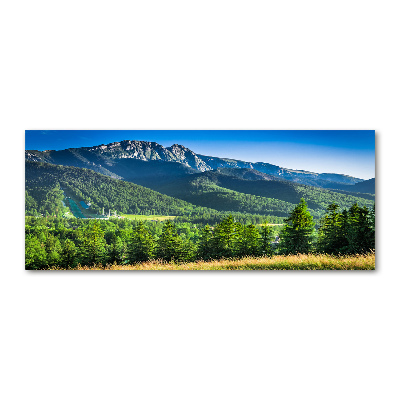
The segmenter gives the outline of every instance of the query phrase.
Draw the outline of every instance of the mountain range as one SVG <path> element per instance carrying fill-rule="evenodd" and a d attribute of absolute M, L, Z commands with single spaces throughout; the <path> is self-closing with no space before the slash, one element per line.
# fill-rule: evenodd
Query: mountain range
<path fill-rule="evenodd" d="M 147 175 L 161 176 L 165 175 L 170 176 L 170 171 L 174 176 L 205 172 L 219 168 L 243 168 L 250 169 L 285 180 L 318 187 L 354 191 L 349 187 L 363 182 L 363 179 L 341 174 L 329 173 L 319 173 L 307 171 L 290 169 L 263 162 L 251 162 L 196 154 L 191 150 L 182 145 L 176 144 L 166 147 L 154 142 L 130 140 L 89 147 L 73 148 L 62 150 L 48 150 L 44 151 L 26 150 L 25 159 L 31 161 L 38 161 L 62 165 L 88 168 L 100 173 L 116 178 L 128 180 L 144 178 L 143 172 Z M 141 162 L 151 162 L 152 164 L 141 165 Z"/>
<path fill-rule="evenodd" d="M 176 144 L 170 147 L 164 147 L 154 142 L 124 140 L 106 145 L 50 151 L 25 150 L 26 168 L 26 186 L 29 193 L 39 203 L 43 193 L 39 195 L 38 188 L 56 184 L 68 189 L 69 193 L 76 198 L 91 202 L 98 211 L 103 207 L 117 209 L 124 212 L 133 213 L 151 211 L 164 213 L 168 215 L 189 215 L 195 212 L 201 214 L 205 209 L 218 212 L 233 212 L 246 214 L 285 217 L 302 198 L 306 200 L 313 216 L 320 217 L 324 214 L 328 205 L 334 202 L 343 208 L 347 208 L 356 202 L 360 205 L 372 206 L 375 199 L 375 179 L 366 180 L 339 174 L 322 174 L 306 171 L 292 170 L 266 163 L 254 163 L 230 159 L 200 155 L 181 145 Z"/>

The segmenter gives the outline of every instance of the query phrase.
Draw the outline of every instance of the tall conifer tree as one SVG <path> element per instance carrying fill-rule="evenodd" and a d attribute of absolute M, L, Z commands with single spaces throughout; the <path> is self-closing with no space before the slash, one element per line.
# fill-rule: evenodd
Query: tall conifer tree
<path fill-rule="evenodd" d="M 261 256 L 262 255 L 271 256 L 273 253 L 273 251 L 271 243 L 273 239 L 272 229 L 271 228 L 268 224 L 268 220 L 262 225 L 261 230 L 260 251 Z"/>
<path fill-rule="evenodd" d="M 313 218 L 307 208 L 307 204 L 303 198 L 294 209 L 286 220 L 285 219 L 286 225 L 281 232 L 280 251 L 284 254 L 291 254 L 308 253 L 312 250 L 314 229 L 314 225 Z"/>
<path fill-rule="evenodd" d="M 169 220 L 165 222 L 163 227 L 161 236 L 158 240 L 156 253 L 157 257 L 168 261 L 181 259 L 182 253 L 182 246 L 183 244 L 181 238 L 178 236 L 175 225 Z"/>
<path fill-rule="evenodd" d="M 83 238 L 83 242 L 81 248 L 82 260 L 84 264 L 88 265 L 101 264 L 104 262 L 105 254 L 106 242 L 104 236 L 104 232 L 101 228 L 100 221 L 90 222 L 85 230 Z"/>
<path fill-rule="evenodd" d="M 130 262 L 137 262 L 146 261 L 153 258 L 155 254 L 154 253 L 155 243 L 153 238 L 144 225 L 142 221 L 140 221 L 136 228 L 133 230 L 132 235 L 129 242 L 128 253 L 128 258 Z"/>
<path fill-rule="evenodd" d="M 202 259 L 207 260 L 213 257 L 215 252 L 214 253 L 213 233 L 209 225 L 208 224 L 202 229 L 198 248 L 198 257 Z"/>
<path fill-rule="evenodd" d="M 325 253 L 333 254 L 337 254 L 346 252 L 348 242 L 346 233 L 347 231 L 347 212 L 344 214 L 339 212 L 339 206 L 334 203 L 327 207 L 327 213 L 321 220 L 318 232 L 318 250 Z"/>
<path fill-rule="evenodd" d="M 122 240 L 119 236 L 115 231 L 113 231 L 111 237 L 110 244 L 108 247 L 108 262 L 120 264 L 123 260 L 124 256 L 124 245 Z"/>
<path fill-rule="evenodd" d="M 256 256 L 260 255 L 261 248 L 260 245 L 261 237 L 259 232 L 255 225 L 251 224 L 243 227 L 240 237 L 238 253 L 237 255 L 242 256 Z"/>
<path fill-rule="evenodd" d="M 66 239 L 63 244 L 61 255 L 61 266 L 67 269 L 75 267 L 76 263 L 76 258 L 77 250 L 75 245 L 73 241 L 69 239 Z"/>
<path fill-rule="evenodd" d="M 214 246 L 216 257 L 220 258 L 223 257 L 232 257 L 236 255 L 238 251 L 238 246 L 239 242 L 238 231 L 239 226 L 234 220 L 233 216 L 229 215 L 228 217 L 224 219 L 215 227 L 214 232 Z"/>
<path fill-rule="evenodd" d="M 370 251 L 374 246 L 374 232 L 371 223 L 370 218 L 369 211 L 367 207 L 359 207 L 356 202 L 349 210 L 348 217 L 348 230 L 349 252 L 353 254 L 356 253 L 364 253 Z"/>

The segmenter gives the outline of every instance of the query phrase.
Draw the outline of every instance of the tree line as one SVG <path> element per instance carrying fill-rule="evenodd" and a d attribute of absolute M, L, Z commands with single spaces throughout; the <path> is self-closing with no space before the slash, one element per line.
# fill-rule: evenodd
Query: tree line
<path fill-rule="evenodd" d="M 356 203 L 348 209 L 340 210 L 338 205 L 332 204 L 328 207 L 326 215 L 320 220 L 317 228 L 305 202 L 303 198 L 291 212 L 279 234 L 279 243 L 272 242 L 276 232 L 266 221 L 259 226 L 239 222 L 230 214 L 214 226 L 188 223 L 174 223 L 169 220 L 163 223 L 147 223 L 122 220 L 107 221 L 52 218 L 27 218 L 26 233 L 26 269 L 43 269 L 53 266 L 73 268 L 78 264 L 87 265 L 134 263 L 155 259 L 180 262 L 250 256 L 271 256 L 275 254 L 294 254 L 316 252 L 332 254 L 350 254 L 365 253 L 375 249 L 375 208 L 361 207 Z"/>
<path fill-rule="evenodd" d="M 150 224 L 140 221 L 132 228 L 125 228 L 119 229 L 108 221 L 90 220 L 78 227 L 68 229 L 63 226 L 50 229 L 45 225 L 27 226 L 26 231 L 25 263 L 27 269 L 45 269 L 52 266 L 68 268 L 73 268 L 79 263 L 83 265 L 96 265 L 110 263 L 133 263 L 156 259 L 181 262 L 202 259 L 237 257 L 251 254 L 255 255 L 272 255 L 272 228 L 266 224 L 259 228 L 252 224 L 244 225 L 235 221 L 233 217 L 229 216 L 214 227 L 207 225 L 199 229 L 196 225 L 188 224 L 175 224 L 168 220 L 164 223 Z"/>
<path fill-rule="evenodd" d="M 315 224 L 311 215 L 307 209 L 307 204 L 303 198 L 296 207 L 285 221 L 285 225 L 281 233 L 280 238 L 281 239 L 279 249 L 282 254 L 294 254 L 316 252 L 331 254 L 360 254 L 375 250 L 375 204 L 371 210 L 366 207 L 361 207 L 356 203 L 349 208 L 341 211 L 338 205 L 334 203 L 328 206 L 326 214 L 320 219 L 318 230 L 315 229 Z"/>

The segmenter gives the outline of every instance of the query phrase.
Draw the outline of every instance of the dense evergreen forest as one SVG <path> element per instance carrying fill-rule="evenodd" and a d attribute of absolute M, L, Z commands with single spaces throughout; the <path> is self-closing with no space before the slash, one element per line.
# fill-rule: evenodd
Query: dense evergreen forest
<path fill-rule="evenodd" d="M 214 224 L 231 213 L 194 205 L 185 201 L 171 197 L 132 183 L 111 178 L 87 169 L 54 165 L 45 163 L 32 162 L 26 161 L 26 206 L 25 211 L 28 216 L 53 215 L 62 216 L 66 210 L 62 203 L 65 192 L 91 204 L 91 208 L 95 213 L 100 214 L 103 208 L 115 210 L 119 213 L 142 215 L 167 215 L 178 216 L 178 222 L 208 223 Z M 284 218 L 274 215 L 268 215 L 268 212 L 253 213 L 247 212 L 237 212 L 229 209 L 238 221 L 257 224 L 263 223 L 267 214 L 271 223 L 282 223 Z"/>
<path fill-rule="evenodd" d="M 223 211 L 231 211 L 244 212 L 282 216 L 287 216 L 291 209 L 303 198 L 307 201 L 311 214 L 315 217 L 320 218 L 329 204 L 335 203 L 341 208 L 348 208 L 356 202 L 361 205 L 371 207 L 374 203 L 375 196 L 371 194 L 361 194 L 324 189 L 286 181 L 247 169 L 230 169 L 224 168 L 213 171 L 209 171 L 199 174 L 193 174 L 165 184 L 161 183 L 151 185 L 156 190 L 169 195 L 203 207 L 210 207 Z"/>
<path fill-rule="evenodd" d="M 293 254 L 319 252 L 329 254 L 359 254 L 373 251 L 375 247 L 375 210 L 353 204 L 350 208 L 339 211 L 338 205 L 334 204 L 329 206 L 317 229 L 303 198 L 300 202 L 290 213 L 282 230 L 265 223 L 259 226 L 239 222 L 230 214 L 214 226 L 193 224 L 188 222 L 174 223 L 168 220 L 164 222 L 146 222 L 115 218 L 108 220 L 88 220 L 55 216 L 43 217 L 26 217 L 26 269 L 47 269 L 53 267 L 74 268 L 79 263 L 83 265 L 98 265 L 132 263 L 155 259 L 180 262 L 249 256 L 271 256 L 275 254 Z M 280 241 L 273 242 L 274 237 L 279 232 Z"/>
<path fill-rule="evenodd" d="M 33 162 L 26 162 L 26 190 L 33 199 L 40 203 L 43 199 L 45 192 L 49 193 L 49 189 L 56 191 L 61 189 L 72 192 L 86 202 L 90 202 L 94 211 L 100 214 L 102 208 L 117 210 L 122 213 L 140 214 L 144 210 L 152 214 L 175 215 L 182 215 L 194 210 L 195 206 L 179 199 L 176 199 L 135 184 L 111 178 L 87 169 L 72 167 L 59 166 L 50 164 Z M 28 212 L 33 211 L 29 207 Z"/>

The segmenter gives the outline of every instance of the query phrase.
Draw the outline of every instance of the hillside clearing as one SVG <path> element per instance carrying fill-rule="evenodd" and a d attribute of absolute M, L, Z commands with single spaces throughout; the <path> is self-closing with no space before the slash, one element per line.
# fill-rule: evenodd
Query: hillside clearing
<path fill-rule="evenodd" d="M 133 220 L 151 221 L 154 220 L 160 221 L 169 220 L 173 220 L 177 217 L 175 216 L 155 215 L 143 215 L 125 214 L 121 214 L 120 213 L 121 217 Z"/>

